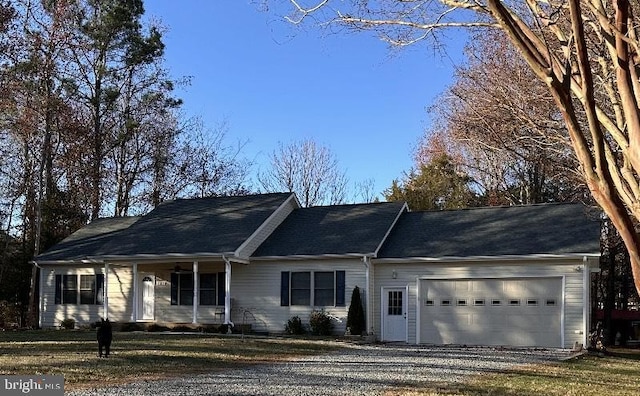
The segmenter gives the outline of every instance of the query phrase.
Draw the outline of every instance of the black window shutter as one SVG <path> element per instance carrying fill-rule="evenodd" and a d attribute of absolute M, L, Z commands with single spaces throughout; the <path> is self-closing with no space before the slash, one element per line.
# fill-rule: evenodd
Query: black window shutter
<path fill-rule="evenodd" d="M 171 273 L 171 305 L 177 305 L 178 303 L 178 299 L 179 275 L 176 273 Z"/>
<path fill-rule="evenodd" d="M 225 303 L 226 292 L 225 288 L 226 284 L 225 272 L 220 272 L 218 273 L 217 274 L 217 305 L 224 305 Z"/>
<path fill-rule="evenodd" d="M 62 275 L 55 275 L 55 304 L 61 304 L 62 300 Z"/>
<path fill-rule="evenodd" d="M 335 290 L 336 294 L 335 298 L 336 306 L 345 306 L 345 271 L 336 271 L 336 288 Z"/>
<path fill-rule="evenodd" d="M 289 282 L 290 274 L 287 270 L 287 272 L 281 272 L 281 306 L 289 306 Z"/>

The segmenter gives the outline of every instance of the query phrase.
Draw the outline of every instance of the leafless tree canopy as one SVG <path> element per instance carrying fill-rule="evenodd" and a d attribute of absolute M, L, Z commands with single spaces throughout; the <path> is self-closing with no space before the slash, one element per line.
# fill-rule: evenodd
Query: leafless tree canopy
<path fill-rule="evenodd" d="M 427 39 L 436 40 L 443 30 L 462 27 L 488 27 L 501 29 L 537 78 L 545 84 L 563 119 L 584 178 L 595 200 L 602 208 L 620 233 L 629 252 L 636 288 L 640 291 L 640 240 L 634 225 L 640 218 L 640 113 L 639 106 L 640 98 L 638 20 L 639 4 L 628 0 L 516 0 L 509 2 L 498 0 L 416 0 L 386 1 L 288 0 L 287 19 L 292 23 L 316 22 L 322 25 L 336 25 L 356 30 L 375 29 L 384 40 L 394 45 L 408 45 Z"/>
<path fill-rule="evenodd" d="M 319 145 L 313 140 L 308 139 L 286 145 L 280 143 L 278 147 L 270 156 L 270 169 L 260 174 L 258 178 L 263 189 L 268 192 L 274 192 L 287 191 L 296 193 L 303 207 L 342 203 L 346 200 L 347 179 L 345 173 L 339 167 L 337 159 L 327 147 Z"/>

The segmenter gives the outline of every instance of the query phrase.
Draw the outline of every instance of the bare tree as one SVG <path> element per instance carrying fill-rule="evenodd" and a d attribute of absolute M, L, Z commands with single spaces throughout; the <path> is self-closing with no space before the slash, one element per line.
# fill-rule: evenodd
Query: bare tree
<path fill-rule="evenodd" d="M 569 143 L 569 136 L 554 102 L 543 83 L 536 78 L 500 31 L 485 31 L 475 35 L 466 49 L 466 60 L 463 66 L 456 70 L 453 83 L 429 109 L 435 121 L 419 146 L 418 155 L 423 156 L 430 150 L 443 150 L 456 153 L 455 159 L 473 179 L 482 194 L 491 198 L 487 204 L 526 204 L 569 200 L 583 197 L 586 189 L 579 174 L 577 161 Z"/>
<path fill-rule="evenodd" d="M 300 200 L 303 207 L 316 206 L 326 204 L 337 204 L 345 202 L 347 181 L 345 173 L 339 168 L 337 159 L 327 147 L 321 146 L 311 139 L 307 139 L 287 145 L 280 143 L 278 148 L 270 156 L 271 168 L 265 172 L 259 174 L 258 179 L 263 189 L 268 192 L 280 192 L 284 191 L 295 192 Z"/>
<path fill-rule="evenodd" d="M 584 178 L 592 195 L 618 230 L 629 252 L 636 289 L 640 290 L 640 238 L 633 224 L 640 219 L 640 99 L 638 17 L 638 3 L 627 0 L 517 0 L 508 4 L 500 0 L 409 0 L 393 2 L 315 0 L 311 1 L 290 0 L 290 22 L 301 23 L 308 19 L 327 25 L 340 25 L 357 30 L 376 29 L 382 38 L 393 45 L 409 45 L 425 39 L 437 40 L 442 31 L 449 28 L 472 27 L 496 28 L 502 30 L 536 76 L 545 84 L 563 119 Z M 583 123 L 579 113 L 585 114 Z"/>

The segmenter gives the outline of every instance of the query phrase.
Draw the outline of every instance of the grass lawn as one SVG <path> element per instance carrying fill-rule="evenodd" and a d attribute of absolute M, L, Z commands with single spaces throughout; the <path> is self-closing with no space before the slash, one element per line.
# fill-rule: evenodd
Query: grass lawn
<path fill-rule="evenodd" d="M 170 334 L 148 333 L 114 333 L 111 358 L 98 359 L 95 331 L 82 331 L 42 330 L 21 332 L 0 332 L 0 374 L 27 375 L 39 374 L 54 375 L 64 375 L 66 390 L 146 379 L 155 379 L 194 373 L 203 373 L 241 365 L 289 359 L 293 357 L 328 352 L 336 347 L 326 343 L 301 340 L 224 337 L 208 334 Z"/>
<path fill-rule="evenodd" d="M 226 337 L 209 334 L 115 333 L 112 355 L 109 359 L 97 359 L 97 345 L 94 331 L 43 331 L 0 332 L 0 374 L 64 374 L 66 390 L 146 379 L 156 379 L 182 375 L 203 373 L 251 364 L 286 360 L 298 356 L 321 354 L 339 348 L 336 344 L 312 340 Z M 559 363 L 530 366 L 504 372 L 479 375 L 464 383 L 442 383 L 421 389 L 397 389 L 387 395 L 511 395 L 532 396 L 555 395 L 640 395 L 640 350 L 628 350 L 620 349 L 605 357 L 585 356 Z"/>
<path fill-rule="evenodd" d="M 605 396 L 640 395 L 640 350 L 619 349 L 610 351 L 610 356 L 602 357 L 587 355 L 565 361 L 552 364 L 529 366 L 505 372 L 480 375 L 463 384 L 434 384 L 433 388 L 417 390 L 400 390 L 389 395 L 463 395 L 476 396 L 485 395 L 542 396 L 546 395 Z"/>

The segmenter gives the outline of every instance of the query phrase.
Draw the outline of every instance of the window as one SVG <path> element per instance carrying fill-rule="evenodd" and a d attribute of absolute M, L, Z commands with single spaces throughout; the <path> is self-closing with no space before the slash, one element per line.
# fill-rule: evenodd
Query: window
<path fill-rule="evenodd" d="M 527 305 L 530 306 L 536 306 L 538 305 L 538 301 L 535 299 L 527 299 Z"/>
<path fill-rule="evenodd" d="M 546 301 L 546 305 L 549 306 L 555 306 L 556 304 L 556 300 L 554 299 L 547 299 Z"/>
<path fill-rule="evenodd" d="M 193 305 L 193 273 L 171 273 L 171 305 Z"/>
<path fill-rule="evenodd" d="M 485 300 L 483 299 L 475 299 L 474 301 L 474 305 L 479 306 L 484 306 L 485 304 Z"/>
<path fill-rule="evenodd" d="M 443 299 L 442 301 L 441 299 L 441 305 L 444 306 L 450 306 L 451 304 L 451 300 L 447 299 Z"/>
<path fill-rule="evenodd" d="M 458 299 L 457 301 L 457 305 L 460 306 L 466 306 L 467 304 L 467 300 L 465 299 Z"/>
<path fill-rule="evenodd" d="M 509 301 L 509 305 L 512 306 L 519 306 L 520 304 L 520 300 L 518 299 L 510 299 Z"/>
<path fill-rule="evenodd" d="M 334 306 L 335 304 L 334 300 L 335 296 L 335 281 L 333 272 L 314 272 L 314 306 Z"/>
<path fill-rule="evenodd" d="M 217 305 L 216 297 L 217 297 L 216 289 L 217 281 L 217 274 L 200 274 L 200 284 L 199 305 Z"/>
<path fill-rule="evenodd" d="M 69 274 L 67 275 L 55 275 L 55 304 L 70 304 L 75 305 L 79 304 L 90 305 L 98 305 L 103 303 L 104 285 L 104 274 L 86 275 Z"/>
<path fill-rule="evenodd" d="M 492 299 L 491 301 L 491 305 L 494 306 L 500 306 L 501 304 L 501 300 L 497 299 Z"/>
<path fill-rule="evenodd" d="M 291 272 L 291 305 L 304 305 L 306 306 L 310 305 L 311 279 L 310 272 Z"/>
<path fill-rule="evenodd" d="M 224 305 L 226 292 L 225 285 L 225 272 L 217 273 L 200 273 L 198 282 L 199 292 L 198 296 L 199 300 L 199 305 L 211 306 L 218 305 Z M 193 273 L 187 272 L 174 273 L 171 274 L 171 305 L 193 305 Z"/>
<path fill-rule="evenodd" d="M 434 300 L 430 300 L 428 299 L 426 300 L 425 301 L 425 305 L 428 306 L 434 306 Z"/>
<path fill-rule="evenodd" d="M 300 306 L 314 306 L 345 306 L 345 271 L 322 271 L 314 272 L 310 271 L 300 272 L 287 272 L 281 272 L 281 306 L 297 305 Z"/>
<path fill-rule="evenodd" d="M 398 316 L 403 314 L 403 291 L 388 291 L 388 315 Z"/>

